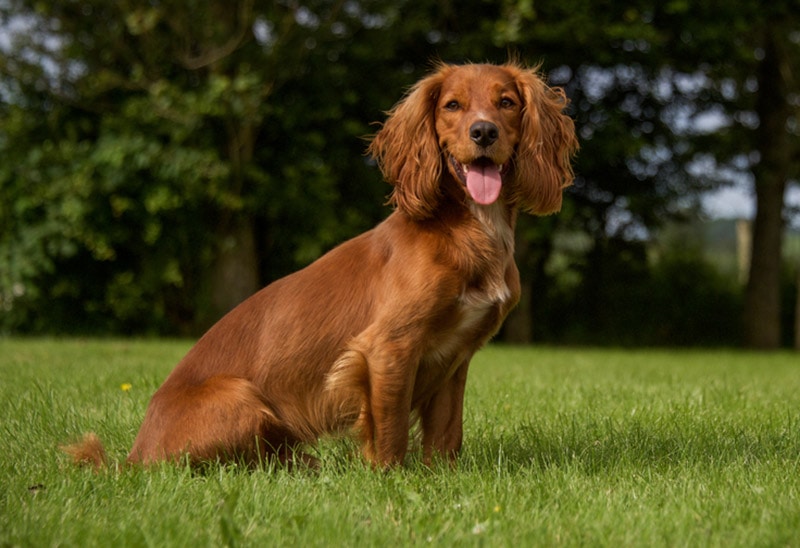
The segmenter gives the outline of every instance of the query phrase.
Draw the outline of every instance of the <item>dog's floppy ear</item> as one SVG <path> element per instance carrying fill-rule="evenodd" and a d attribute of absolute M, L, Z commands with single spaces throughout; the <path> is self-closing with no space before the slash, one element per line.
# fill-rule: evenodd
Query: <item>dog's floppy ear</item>
<path fill-rule="evenodd" d="M 530 213 L 544 215 L 559 211 L 562 203 L 562 190 L 571 184 L 574 178 L 570 160 L 578 149 L 573 120 L 563 112 L 569 102 L 561 88 L 549 88 L 534 70 L 527 70 L 511 64 L 510 69 L 514 75 L 519 93 L 523 99 L 522 132 L 515 163 L 516 184 L 511 198 L 519 208 Z"/>
<path fill-rule="evenodd" d="M 442 84 L 451 67 L 440 65 L 435 72 L 417 83 L 409 92 L 388 114 L 388 118 L 371 142 L 368 151 L 377 161 L 386 180 L 394 186 L 389 202 L 416 220 L 431 218 L 439 199 L 439 182 L 442 172 L 442 160 L 435 129 L 434 115 Z"/>

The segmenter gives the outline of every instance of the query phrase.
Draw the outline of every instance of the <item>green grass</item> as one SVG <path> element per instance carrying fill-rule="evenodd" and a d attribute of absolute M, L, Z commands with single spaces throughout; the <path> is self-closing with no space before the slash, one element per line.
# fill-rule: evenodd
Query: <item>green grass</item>
<path fill-rule="evenodd" d="M 728 351 L 611 350 L 489 347 L 476 356 L 471 370 L 466 400 L 465 443 L 458 470 L 441 465 L 428 470 L 412 457 L 405 468 L 379 473 L 352 456 L 353 445 L 345 441 L 326 441 L 319 447 L 320 471 L 273 469 L 253 471 L 215 465 L 201 474 L 171 465 L 96 474 L 70 465 L 56 447 L 91 429 L 102 437 L 113 459 L 123 459 L 134 437 L 151 394 L 190 345 L 188 341 L 0 340 L 0 545 L 207 546 L 236 545 L 301 546 L 476 545 L 499 546 L 800 546 L 800 355 L 787 353 L 762 354 Z"/>

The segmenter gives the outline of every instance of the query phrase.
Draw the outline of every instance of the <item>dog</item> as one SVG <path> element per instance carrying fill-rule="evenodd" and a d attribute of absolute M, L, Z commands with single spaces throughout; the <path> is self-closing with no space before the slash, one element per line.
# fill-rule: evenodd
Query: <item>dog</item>
<path fill-rule="evenodd" d="M 564 112 L 568 102 L 562 89 L 548 87 L 535 70 L 513 62 L 502 65 L 478 64 L 457 65 L 439 64 L 395 105 L 367 149 L 393 188 L 388 201 L 395 210 L 375 228 L 336 247 L 309 266 L 261 289 L 213 325 L 184 357 L 153 396 L 126 462 L 137 465 L 188 458 L 191 463 L 240 459 L 252 464 L 275 458 L 287 462 L 323 435 L 354 432 L 366 460 L 380 469 L 401 464 L 408 453 L 412 428 L 418 424 L 424 464 L 440 458 L 454 463 L 462 445 L 463 399 L 470 358 L 495 334 L 520 296 L 519 274 L 514 261 L 514 228 L 519 211 L 545 216 L 560 210 L 563 189 L 573 181 L 571 159 L 578 147 L 572 120 Z M 107 459 L 98 437 L 90 434 L 67 450 L 75 460 L 101 466 Z"/>

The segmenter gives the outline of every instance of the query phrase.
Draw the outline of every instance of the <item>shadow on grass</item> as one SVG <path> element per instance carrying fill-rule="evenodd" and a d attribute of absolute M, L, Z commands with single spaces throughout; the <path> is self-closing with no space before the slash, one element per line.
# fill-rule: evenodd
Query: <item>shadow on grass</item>
<path fill-rule="evenodd" d="M 600 422 L 579 422 L 573 419 L 565 421 L 560 429 L 552 426 L 544 428 L 529 424 L 520 424 L 505 430 L 485 432 L 467 440 L 461 465 L 481 469 L 507 469 L 532 468 L 537 469 L 566 468 L 577 469 L 589 474 L 612 472 L 621 468 L 665 469 L 677 466 L 722 467 L 732 464 L 782 463 L 797 466 L 800 462 L 800 422 L 796 417 L 779 425 L 706 424 L 699 420 L 682 424 L 662 424 L 633 421 L 618 423 L 608 420 Z"/>

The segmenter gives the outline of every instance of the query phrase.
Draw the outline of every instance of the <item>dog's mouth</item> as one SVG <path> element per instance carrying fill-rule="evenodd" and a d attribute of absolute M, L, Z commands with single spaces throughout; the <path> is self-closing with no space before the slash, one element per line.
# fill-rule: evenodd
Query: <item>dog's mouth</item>
<path fill-rule="evenodd" d="M 450 162 L 454 170 L 474 201 L 482 205 L 489 205 L 495 202 L 499 196 L 502 188 L 502 179 L 508 168 L 508 163 L 498 165 L 486 157 L 481 157 L 469 163 L 461 163 L 451 155 Z"/>

